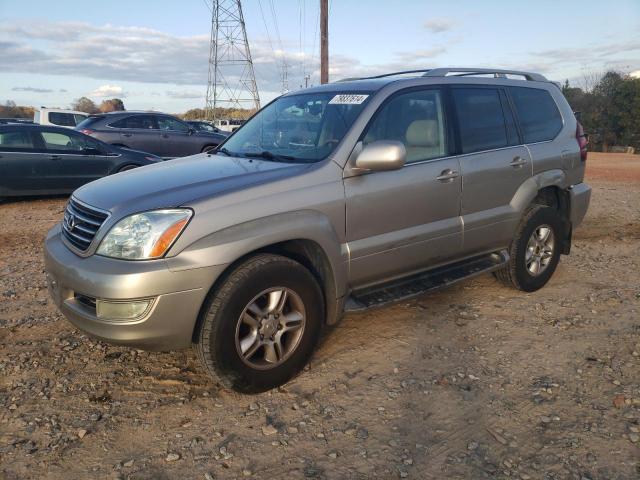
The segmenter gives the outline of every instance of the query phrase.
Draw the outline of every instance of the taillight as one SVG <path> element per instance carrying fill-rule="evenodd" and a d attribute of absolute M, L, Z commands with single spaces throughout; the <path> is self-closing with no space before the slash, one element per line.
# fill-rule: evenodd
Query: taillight
<path fill-rule="evenodd" d="M 96 132 L 90 129 L 86 129 L 85 127 L 85 129 L 81 129 L 80 132 L 87 135 L 91 135 L 95 133 Z"/>
<path fill-rule="evenodd" d="M 577 121 L 576 137 L 580 150 L 580 157 L 582 161 L 587 161 L 587 152 L 588 138 L 584 131 L 582 125 Z"/>

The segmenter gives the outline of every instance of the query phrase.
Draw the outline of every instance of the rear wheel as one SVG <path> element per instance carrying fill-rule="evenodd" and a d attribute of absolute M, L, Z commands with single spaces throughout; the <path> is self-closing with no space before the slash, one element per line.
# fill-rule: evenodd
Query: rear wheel
<path fill-rule="evenodd" d="M 542 288 L 549 280 L 553 274 L 559 261 L 561 250 L 561 235 L 563 222 L 557 210 L 553 208 L 538 205 L 531 208 L 526 212 L 511 244 L 509 264 L 503 269 L 495 272 L 495 276 L 504 283 L 524 291 L 531 292 Z"/>
<path fill-rule="evenodd" d="M 201 362 L 212 376 L 225 386 L 242 392 L 260 392 L 282 385 L 302 369 L 310 357 L 318 339 L 324 319 L 324 303 L 321 290 L 313 275 L 302 265 L 286 257 L 268 254 L 261 254 L 250 258 L 235 268 L 217 288 L 211 292 L 202 312 L 196 337 L 195 349 Z"/>

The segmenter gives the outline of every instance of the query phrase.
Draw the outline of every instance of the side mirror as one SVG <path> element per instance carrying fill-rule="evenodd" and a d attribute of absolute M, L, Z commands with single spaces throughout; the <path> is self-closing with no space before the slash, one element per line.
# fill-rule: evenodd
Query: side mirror
<path fill-rule="evenodd" d="M 379 140 L 366 145 L 358 155 L 355 162 L 356 168 L 364 170 L 379 171 L 395 170 L 403 167 L 406 161 L 406 149 L 403 143 L 396 141 Z"/>
<path fill-rule="evenodd" d="M 188 135 L 193 135 L 195 133 L 195 129 L 193 128 L 189 128 L 188 131 Z"/>

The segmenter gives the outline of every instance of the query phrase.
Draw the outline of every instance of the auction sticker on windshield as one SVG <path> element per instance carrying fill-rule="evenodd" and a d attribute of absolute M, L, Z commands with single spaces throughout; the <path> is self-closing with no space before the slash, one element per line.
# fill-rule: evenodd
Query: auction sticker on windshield
<path fill-rule="evenodd" d="M 333 97 L 329 102 L 329 104 L 354 105 L 358 105 L 363 103 L 367 99 L 369 95 L 355 94 L 338 94 Z"/>

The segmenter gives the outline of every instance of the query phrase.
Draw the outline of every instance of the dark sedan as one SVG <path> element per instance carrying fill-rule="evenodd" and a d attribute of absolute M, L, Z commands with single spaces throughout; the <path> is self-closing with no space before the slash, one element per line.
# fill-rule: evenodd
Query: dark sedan
<path fill-rule="evenodd" d="M 108 175 L 133 168 L 159 162 L 162 158 L 146 153 L 112 146 L 83 134 L 67 128 L 24 124 L 0 125 L 0 197 L 59 194 L 66 194 L 89 182 Z"/>
<path fill-rule="evenodd" d="M 225 140 L 226 136 L 218 133 L 196 130 L 183 121 L 170 115 L 156 112 L 143 112 L 121 111 L 92 115 L 78 125 L 75 129 L 110 144 L 147 151 L 166 158 L 181 157 L 212 150 Z"/>

